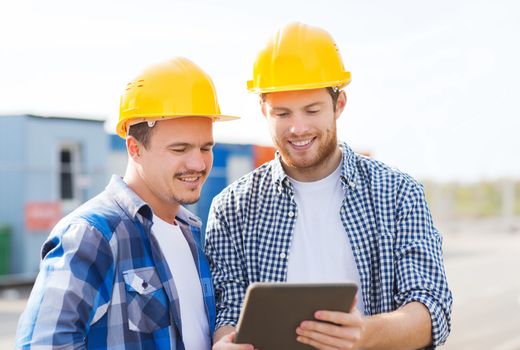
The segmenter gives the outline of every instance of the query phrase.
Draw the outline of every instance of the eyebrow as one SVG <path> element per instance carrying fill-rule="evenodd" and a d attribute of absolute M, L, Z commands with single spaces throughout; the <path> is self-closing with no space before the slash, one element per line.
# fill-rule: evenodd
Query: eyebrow
<path fill-rule="evenodd" d="M 316 106 L 320 106 L 326 103 L 324 102 L 315 102 L 313 103 L 312 103 L 308 105 L 304 106 L 304 108 L 308 108 Z"/>
<path fill-rule="evenodd" d="M 317 106 L 320 106 L 325 104 L 325 102 L 321 102 L 322 101 L 318 102 L 314 102 L 310 104 L 303 106 L 302 110 L 303 109 L 305 109 Z M 288 111 L 292 109 L 285 107 L 273 107 L 272 110 L 275 111 L 279 111 L 283 110 L 284 111 Z"/>
<path fill-rule="evenodd" d="M 191 143 L 185 142 L 175 142 L 168 145 L 167 148 L 181 147 L 185 147 L 190 148 L 195 147 L 195 145 Z M 214 141 L 210 141 L 203 144 L 202 147 L 214 146 L 215 144 L 215 142 Z"/>

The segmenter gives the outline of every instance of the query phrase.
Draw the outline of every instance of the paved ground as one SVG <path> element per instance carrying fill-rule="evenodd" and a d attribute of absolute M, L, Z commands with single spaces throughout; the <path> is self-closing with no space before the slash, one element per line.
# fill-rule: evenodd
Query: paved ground
<path fill-rule="evenodd" d="M 471 349 L 520 350 L 520 234 L 485 235 L 477 234 L 473 236 L 466 234 L 445 237 L 446 269 L 450 286 L 454 294 L 453 319 L 452 333 L 444 349 Z"/>
<path fill-rule="evenodd" d="M 489 228 L 465 226 L 465 227 L 440 229 L 444 234 L 445 261 L 450 287 L 454 294 L 453 322 L 452 333 L 443 350 L 478 350 L 482 349 L 505 350 L 520 350 L 520 233 L 510 230 L 506 232 L 490 234 L 494 231 Z M 5 290 L 0 293 L 0 349 L 12 349 L 14 345 L 14 337 L 17 320 L 26 303 L 26 291 Z"/>
<path fill-rule="evenodd" d="M 11 290 L 4 290 L 0 291 L 0 349 L 14 349 L 14 338 L 18 319 L 26 304 L 28 292 L 27 290 L 13 289 Z"/>

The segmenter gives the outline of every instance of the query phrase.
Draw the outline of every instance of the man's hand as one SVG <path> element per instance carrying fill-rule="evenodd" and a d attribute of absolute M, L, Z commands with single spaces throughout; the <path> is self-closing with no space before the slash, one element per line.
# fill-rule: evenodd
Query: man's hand
<path fill-rule="evenodd" d="M 412 302 L 394 311 L 371 316 L 362 316 L 358 310 L 354 308 L 348 313 L 329 311 L 319 311 L 315 313 L 316 320 L 302 322 L 296 331 L 298 341 L 312 346 L 318 349 L 377 349 L 400 350 L 424 348 L 432 343 L 432 333 L 431 318 L 427 307 L 419 302 Z"/>
<path fill-rule="evenodd" d="M 234 340 L 236 332 L 232 331 L 231 333 L 227 333 L 227 331 L 232 327 L 224 326 L 229 328 L 225 330 L 221 329 L 219 330 L 226 332 L 226 334 L 220 337 L 220 339 L 213 344 L 212 350 L 254 350 L 254 347 L 250 344 L 234 344 Z"/>
<path fill-rule="evenodd" d="M 312 346 L 318 349 L 359 349 L 363 333 L 365 329 L 364 319 L 356 307 L 358 298 L 355 296 L 350 313 L 331 311 L 317 311 L 313 316 L 317 319 L 312 321 L 308 320 L 302 322 L 296 330 L 298 341 Z"/>
<path fill-rule="evenodd" d="M 364 330 L 364 319 L 355 307 L 350 313 L 331 311 L 318 311 L 314 314 L 317 321 L 303 321 L 296 330 L 298 341 L 312 346 L 318 349 L 358 349 L 360 348 Z"/>

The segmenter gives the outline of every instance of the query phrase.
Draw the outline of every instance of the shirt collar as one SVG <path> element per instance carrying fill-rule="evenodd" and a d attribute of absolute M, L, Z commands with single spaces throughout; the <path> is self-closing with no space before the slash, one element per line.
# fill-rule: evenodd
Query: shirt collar
<path fill-rule="evenodd" d="M 355 154 L 351 148 L 344 142 L 340 142 L 338 145 L 342 152 L 342 158 L 341 171 L 340 175 L 343 186 L 344 189 L 349 188 L 353 190 L 356 188 L 358 180 L 358 174 L 356 164 L 356 159 Z M 280 152 L 276 151 L 274 160 L 272 163 L 272 177 L 274 185 L 280 190 L 277 192 L 282 192 L 280 188 L 292 188 L 289 179 L 282 166 Z"/>
<path fill-rule="evenodd" d="M 182 206 L 179 206 L 179 209 L 175 218 L 179 221 L 188 225 L 193 226 L 200 228 L 202 225 L 202 221 L 196 216 L 187 209 Z"/>
<path fill-rule="evenodd" d="M 357 159 L 356 155 L 352 149 L 345 143 L 341 142 L 339 146 L 342 151 L 343 157 L 342 161 L 341 178 L 342 183 L 344 189 L 349 188 L 353 190 L 357 188 L 358 182 L 358 178 L 359 176 L 356 163 Z"/>
<path fill-rule="evenodd" d="M 133 219 L 135 219 L 138 213 L 149 220 L 152 220 L 153 214 L 151 207 L 145 202 L 125 183 L 121 177 L 113 175 L 109 183 L 106 188 L 106 190 L 115 200 L 126 214 Z"/>
<path fill-rule="evenodd" d="M 287 175 L 282 167 L 281 158 L 279 151 L 276 151 L 274 160 L 272 163 L 272 178 L 274 183 L 276 187 L 280 189 L 281 187 L 279 186 L 290 186 L 290 183 Z"/>

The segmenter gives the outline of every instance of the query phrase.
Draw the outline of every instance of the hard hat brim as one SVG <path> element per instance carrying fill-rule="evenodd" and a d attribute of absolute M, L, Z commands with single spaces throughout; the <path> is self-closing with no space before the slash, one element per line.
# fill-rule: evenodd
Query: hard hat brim
<path fill-rule="evenodd" d="M 143 116 L 135 116 L 134 118 L 130 119 L 121 120 L 118 124 L 116 128 L 116 132 L 121 138 L 126 139 L 128 128 L 132 125 L 138 124 L 144 122 L 151 122 L 163 120 L 182 118 L 195 117 L 208 118 L 213 120 L 213 122 L 228 121 L 236 120 L 241 118 L 239 116 L 223 115 L 195 115 L 163 116 L 165 115 L 157 116 L 149 116 L 151 115 Z"/>
<path fill-rule="evenodd" d="M 255 82 L 252 80 L 247 81 L 247 88 L 249 92 L 256 93 L 267 93 L 289 91 L 307 90 L 314 89 L 332 87 L 336 87 L 341 89 L 348 85 L 351 80 L 349 72 L 346 72 L 346 78 L 341 80 L 335 81 L 331 81 L 319 83 L 299 84 L 289 84 L 281 86 L 255 86 Z"/>

